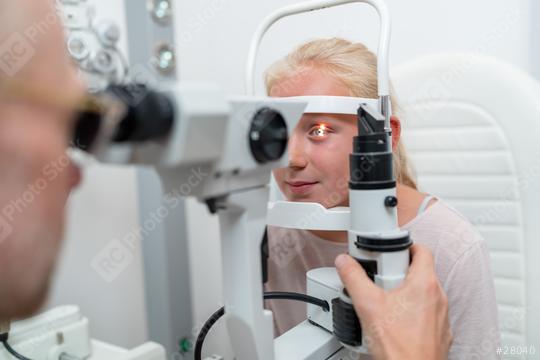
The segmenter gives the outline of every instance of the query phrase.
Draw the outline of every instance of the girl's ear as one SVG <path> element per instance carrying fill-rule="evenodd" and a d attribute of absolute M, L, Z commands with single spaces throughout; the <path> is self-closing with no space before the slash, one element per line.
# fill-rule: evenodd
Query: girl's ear
<path fill-rule="evenodd" d="M 392 150 L 394 151 L 396 150 L 400 140 L 401 134 L 401 123 L 398 117 L 394 115 L 392 115 L 390 119 L 392 131 Z"/>

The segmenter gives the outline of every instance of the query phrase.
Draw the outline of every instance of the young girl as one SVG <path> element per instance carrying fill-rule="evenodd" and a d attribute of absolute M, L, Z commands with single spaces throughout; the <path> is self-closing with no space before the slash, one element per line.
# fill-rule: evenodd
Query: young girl
<path fill-rule="evenodd" d="M 394 115 L 391 120 L 393 138 L 394 170 L 397 179 L 398 221 L 400 227 L 409 231 L 413 241 L 428 246 L 433 253 L 436 263 L 436 272 L 449 300 L 449 317 L 454 339 L 450 352 L 450 359 L 486 359 L 495 357 L 499 339 L 496 302 L 488 252 L 485 241 L 464 217 L 439 198 L 419 192 L 410 171 L 403 145 L 400 141 L 401 128 L 400 119 Z M 274 176 L 283 195 L 290 201 L 318 202 L 327 208 L 348 205 L 349 154 L 352 150 L 352 139 L 357 133 L 356 115 L 319 114 L 304 114 L 289 139 L 289 167 L 274 170 Z M 269 96 L 279 97 L 323 95 L 377 98 L 377 57 L 363 45 L 340 39 L 327 39 L 306 43 L 270 67 L 266 74 L 266 86 Z M 342 231 L 311 231 L 269 227 L 269 278 L 265 291 L 288 291 L 306 293 L 306 272 L 314 268 L 333 266 L 336 255 L 347 252 L 347 233 Z M 275 336 L 279 336 L 306 319 L 306 304 L 272 299 L 265 304 L 274 314 Z M 392 107 L 396 115 L 397 104 L 392 99 Z"/>

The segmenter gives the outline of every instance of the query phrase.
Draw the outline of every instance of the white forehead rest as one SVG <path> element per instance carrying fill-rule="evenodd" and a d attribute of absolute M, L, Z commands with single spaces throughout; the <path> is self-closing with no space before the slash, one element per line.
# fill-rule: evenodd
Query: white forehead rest
<path fill-rule="evenodd" d="M 295 97 L 286 97 L 286 99 L 303 101 L 309 103 L 303 113 L 319 113 L 340 114 L 357 115 L 358 109 L 361 104 L 366 104 L 370 106 L 374 109 L 379 109 L 379 99 L 339 96 L 297 96 Z"/>

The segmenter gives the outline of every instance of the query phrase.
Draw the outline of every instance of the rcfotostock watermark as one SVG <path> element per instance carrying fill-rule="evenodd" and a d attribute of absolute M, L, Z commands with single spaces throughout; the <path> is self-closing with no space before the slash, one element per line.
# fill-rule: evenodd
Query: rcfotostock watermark
<path fill-rule="evenodd" d="M 519 194 L 529 189 L 532 185 L 536 183 L 540 177 L 540 160 L 529 166 L 526 170 L 519 174 L 516 179 L 516 183 L 503 190 L 496 204 L 487 208 L 472 219 L 471 220 L 472 223 L 477 226 L 495 223 L 505 220 L 509 215 L 516 212 L 517 201 Z"/>
<path fill-rule="evenodd" d="M 148 213 L 140 225 L 125 233 L 122 237 L 113 239 L 100 251 L 92 258 L 90 265 L 105 281 L 110 283 L 126 270 L 133 261 L 138 248 L 139 239 L 144 239 L 151 235 L 169 216 L 173 210 L 177 208 L 180 204 L 181 199 L 191 195 L 195 187 L 199 186 L 202 182 L 210 173 L 205 171 L 200 167 L 192 169 L 186 181 L 177 188 L 163 195 L 161 206 Z"/>
<path fill-rule="evenodd" d="M 0 72 L 10 77 L 16 75 L 34 56 L 36 51 L 35 46 L 40 36 L 48 31 L 55 24 L 59 22 L 58 14 L 54 12 L 49 12 L 38 21 L 34 22 L 33 24 L 22 31 L 14 33 L 0 44 Z"/>
<path fill-rule="evenodd" d="M 15 198 L 5 204 L 0 211 L 0 242 L 6 239 L 12 233 L 13 229 L 12 225 L 15 221 L 16 217 L 24 213 L 25 210 L 32 205 L 39 196 L 48 188 L 49 184 L 57 179 L 60 174 L 70 166 L 71 160 L 67 153 L 50 162 L 44 166 L 39 177 L 28 183 L 24 191 Z"/>
<path fill-rule="evenodd" d="M 226 4 L 225 0 L 214 0 L 208 4 L 196 14 L 188 19 L 178 41 L 180 47 L 184 47 L 190 43 L 194 41 L 195 35 L 201 32 L 219 13 L 223 9 L 223 5 Z"/>
<path fill-rule="evenodd" d="M 0 214 L 0 244 L 4 240 L 9 236 L 10 236 L 13 230 L 13 228 L 9 222 L 2 216 Z"/>
<path fill-rule="evenodd" d="M 428 106 L 433 103 L 450 100 L 455 96 L 453 88 L 457 81 L 462 79 L 468 75 L 468 73 L 481 63 L 482 57 L 490 52 L 492 48 L 498 45 L 503 37 L 508 34 L 514 25 L 518 22 L 520 13 L 516 8 L 510 8 L 505 11 L 501 17 L 496 20 L 494 26 L 490 27 L 477 44 L 458 62 L 446 70 L 442 72 L 436 77 L 431 78 L 422 84 L 418 84 L 418 90 L 412 98 L 411 101 L 421 108 Z M 440 109 L 436 108 L 435 110 L 429 111 L 414 111 L 414 117 L 419 120 L 427 121 L 436 117 Z"/>
<path fill-rule="evenodd" d="M 28 63 L 35 53 L 34 47 L 26 37 L 18 33 L 12 35 L 0 45 L 0 71 L 6 75 L 11 77 L 17 73 Z"/>
<path fill-rule="evenodd" d="M 278 235 L 278 241 L 274 244 L 269 247 L 269 257 L 279 268 L 283 268 L 287 266 L 294 258 L 300 254 L 306 245 L 306 241 L 303 237 L 295 238 L 292 236 L 291 232 L 288 231 L 283 234 Z"/>

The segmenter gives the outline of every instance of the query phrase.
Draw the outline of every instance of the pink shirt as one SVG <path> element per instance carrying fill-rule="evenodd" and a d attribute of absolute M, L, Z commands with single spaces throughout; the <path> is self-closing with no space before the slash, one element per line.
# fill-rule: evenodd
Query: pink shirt
<path fill-rule="evenodd" d="M 496 350 L 500 342 L 497 317 L 497 308 L 488 250 L 485 241 L 473 226 L 459 213 L 440 199 L 402 228 L 408 230 L 413 241 L 428 247 L 434 255 L 437 275 L 447 295 L 449 303 L 449 318 L 454 339 L 450 350 L 449 359 L 485 359 L 496 358 Z M 286 291 L 306 293 L 306 280 L 305 273 L 313 268 L 334 266 L 334 259 L 339 254 L 347 252 L 347 244 L 328 241 L 318 237 L 305 230 L 288 229 L 269 226 L 268 230 L 269 252 L 268 270 L 270 275 L 264 291 Z M 269 300 L 265 306 L 274 313 L 274 332 L 277 337 L 306 319 L 306 304 L 297 301 Z"/>

